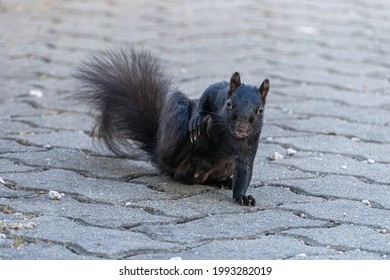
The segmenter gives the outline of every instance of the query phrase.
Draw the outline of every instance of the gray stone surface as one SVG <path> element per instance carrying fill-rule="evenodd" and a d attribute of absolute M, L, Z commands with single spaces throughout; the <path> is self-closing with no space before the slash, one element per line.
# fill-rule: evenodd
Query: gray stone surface
<path fill-rule="evenodd" d="M 375 230 L 364 226 L 358 226 L 343 224 L 338 226 L 329 228 L 305 229 L 294 229 L 284 232 L 288 236 L 300 236 L 306 243 L 319 245 L 324 244 L 333 244 L 330 246 L 341 251 L 350 251 L 352 248 L 356 250 L 358 249 L 362 251 L 371 252 L 379 254 L 384 258 L 388 258 L 390 252 L 389 247 L 389 234 L 382 234 Z"/>
<path fill-rule="evenodd" d="M 22 260 L 32 260 L 30 259 L 39 260 L 88 260 L 101 259 L 91 255 L 82 254 L 78 254 L 73 251 L 66 245 L 60 245 L 44 242 L 38 241 L 34 241 L 38 243 L 30 243 L 25 245 L 21 248 L 16 249 L 11 246 L 1 249 L 0 258 L 3 260 L 11 260 L 15 259 Z"/>
<path fill-rule="evenodd" d="M 352 201 L 359 201 L 368 200 L 375 208 L 382 209 L 390 209 L 390 203 L 388 195 L 388 187 L 385 185 L 370 183 L 351 176 L 344 176 L 330 175 L 325 177 L 300 180 L 296 180 L 294 181 L 290 180 L 275 182 L 275 186 L 282 186 L 289 189 L 293 192 L 311 197 L 315 196 L 324 198 L 328 200 L 337 199 L 346 199 Z"/>
<path fill-rule="evenodd" d="M 269 233 L 275 233 L 285 228 L 303 227 L 311 227 L 326 226 L 326 222 L 315 220 L 303 219 L 289 212 L 270 210 L 254 211 L 252 213 L 237 213 L 228 214 L 208 215 L 202 219 L 196 219 L 183 224 L 175 225 L 170 224 L 166 225 L 141 225 L 134 230 L 150 235 L 159 240 L 188 244 L 192 246 L 199 244 L 206 241 L 215 239 L 219 240 L 234 239 L 252 239 L 254 237 Z"/>
<path fill-rule="evenodd" d="M 335 256 L 339 254 L 336 250 L 323 247 L 324 246 L 310 246 L 298 239 L 284 236 L 269 235 L 271 236 L 260 236 L 253 240 L 231 239 L 233 240 L 215 240 L 205 244 L 187 250 L 184 254 L 179 255 L 184 259 L 208 259 L 212 258 L 211 252 L 221 257 L 219 259 L 250 259 L 254 260 L 259 259 L 295 259 L 293 258 L 304 259 L 314 258 L 319 255 L 328 257 Z M 162 259 L 173 258 L 179 254 L 171 254 L 141 255 L 140 259 Z M 307 256 L 302 256 L 303 253 Z"/>
<path fill-rule="evenodd" d="M 80 222 L 71 218 L 69 218 L 47 215 L 33 219 L 36 224 L 35 230 L 20 229 L 19 232 L 24 238 L 33 240 L 31 242 L 37 242 L 40 240 L 48 242 L 51 240 L 61 240 L 62 244 L 67 246 L 72 250 L 79 254 L 91 255 L 93 256 L 111 258 L 122 258 L 145 252 L 156 251 L 179 250 L 181 245 L 168 242 L 163 242 L 154 240 L 143 234 L 135 232 L 92 226 Z"/>
<path fill-rule="evenodd" d="M 390 65 L 386 59 L 390 54 L 389 16 L 390 3 L 384 0 L 364 1 L 248 1 L 130 1 L 33 0 L 29 1 L 0 0 L 0 178 L 0 259 L 297 259 L 376 259 L 390 259 L 390 159 Z M 257 207 L 242 207 L 232 202 L 231 191 L 211 186 L 183 185 L 161 175 L 146 156 L 131 146 L 132 159 L 120 159 L 102 147 L 91 135 L 94 112 L 72 100 L 69 95 L 79 90 L 72 76 L 80 60 L 93 51 L 116 47 L 124 42 L 150 50 L 160 58 L 167 71 L 173 75 L 178 86 L 191 97 L 197 98 L 209 84 L 229 78 L 232 72 L 240 71 L 243 82 L 259 84 L 266 77 L 271 83 L 260 146 L 256 157 L 250 193 L 257 198 Z M 60 200 L 50 199 L 48 191 L 57 191 L 61 196 Z M 274 151 L 283 155 L 283 159 L 271 160 Z M 287 148 L 296 149 L 296 154 L 288 155 Z"/>

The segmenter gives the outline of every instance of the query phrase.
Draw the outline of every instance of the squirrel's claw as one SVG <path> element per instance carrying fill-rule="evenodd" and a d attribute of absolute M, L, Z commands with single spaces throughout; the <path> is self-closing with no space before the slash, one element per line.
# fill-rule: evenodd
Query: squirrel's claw
<path fill-rule="evenodd" d="M 256 206 L 256 201 L 254 197 L 250 195 L 246 196 L 245 195 L 241 195 L 241 196 L 235 198 L 235 200 L 238 204 L 248 206 Z"/>
<path fill-rule="evenodd" d="M 189 123 L 190 139 L 191 143 L 192 143 L 196 142 L 197 138 L 197 136 L 200 136 L 201 134 L 201 133 L 202 115 L 196 115 L 191 118 Z"/>
<path fill-rule="evenodd" d="M 200 115 L 196 115 L 191 118 L 191 119 L 189 123 L 190 139 L 191 143 L 194 143 L 201 134 L 202 127 L 206 126 L 207 130 L 206 128 L 207 135 L 210 135 L 211 131 L 212 123 L 212 118 L 209 114 L 203 117 Z"/>

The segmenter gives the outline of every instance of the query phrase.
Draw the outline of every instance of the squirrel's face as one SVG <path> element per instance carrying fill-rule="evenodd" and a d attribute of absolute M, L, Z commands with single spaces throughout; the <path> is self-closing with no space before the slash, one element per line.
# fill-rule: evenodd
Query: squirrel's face
<path fill-rule="evenodd" d="M 230 87 L 225 100 L 224 111 L 225 119 L 227 122 L 229 131 L 236 139 L 244 139 L 253 134 L 260 134 L 262 128 L 264 109 L 266 101 L 266 97 L 268 93 L 270 85 L 267 79 L 263 81 L 262 85 L 258 88 L 241 84 L 239 72 L 235 72 L 230 81 Z"/>
<path fill-rule="evenodd" d="M 237 88 L 232 96 L 227 96 L 225 102 L 224 109 L 225 119 L 227 122 L 229 131 L 235 138 L 244 139 L 255 133 L 260 133 L 261 131 L 263 120 L 264 108 L 258 89 L 248 86 L 242 85 Z"/>

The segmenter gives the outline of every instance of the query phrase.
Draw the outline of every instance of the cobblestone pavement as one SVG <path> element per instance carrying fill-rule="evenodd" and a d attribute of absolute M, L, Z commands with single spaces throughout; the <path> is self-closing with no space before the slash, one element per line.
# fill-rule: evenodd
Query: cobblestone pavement
<path fill-rule="evenodd" d="M 184 259 L 390 259 L 390 249 L 390 2 L 385 0 L 363 1 L 348 0 L 312 1 L 279 0 L 249 1 L 199 1 L 51 0 L 16 1 L 1 0 L 0 5 L 0 93 L 0 259 L 87 259 L 108 258 L 131 259 L 166 259 L 177 257 Z M 181 185 L 159 174 L 146 158 L 135 151 L 134 160 L 118 159 L 89 137 L 94 116 L 85 106 L 72 104 L 68 96 L 78 89 L 71 76 L 80 60 L 90 52 L 118 46 L 124 42 L 150 50 L 161 58 L 166 69 L 174 76 L 179 87 L 191 97 L 198 97 L 209 84 L 229 78 L 234 71 L 241 71 L 243 82 L 259 84 L 265 78 L 271 79 L 271 90 L 267 101 L 266 119 L 249 192 L 257 198 L 258 205 L 253 208 L 236 205 L 231 198 L 231 191 L 205 186 Z M 50 190 L 59 192 L 61 199 L 50 199 Z M 284 159 L 271 160 L 275 151 Z"/>

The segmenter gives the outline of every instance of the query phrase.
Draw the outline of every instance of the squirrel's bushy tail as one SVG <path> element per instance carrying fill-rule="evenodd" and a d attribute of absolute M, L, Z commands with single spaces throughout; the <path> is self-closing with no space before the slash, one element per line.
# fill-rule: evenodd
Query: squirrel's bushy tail
<path fill-rule="evenodd" d="M 173 81 L 163 73 L 158 60 L 149 53 L 144 51 L 137 51 L 128 45 L 116 50 L 93 55 L 83 62 L 74 76 L 81 81 L 83 94 L 78 96 L 77 98 L 88 103 L 97 109 L 98 115 L 94 129 L 94 134 L 103 139 L 106 145 L 116 154 L 120 156 L 127 156 L 126 147 L 128 148 L 130 139 L 136 141 L 140 148 L 152 156 L 155 150 L 157 139 L 156 139 L 160 114 L 165 98 L 171 87 Z"/>

